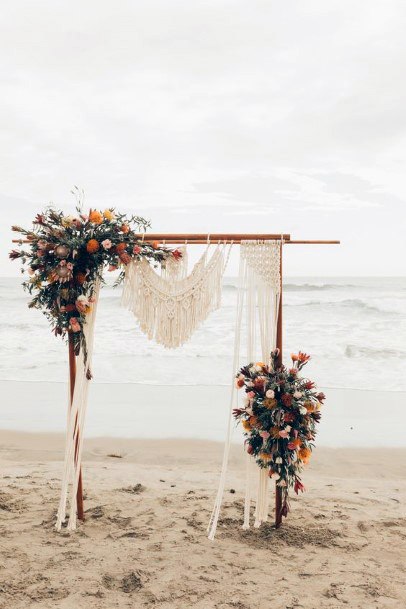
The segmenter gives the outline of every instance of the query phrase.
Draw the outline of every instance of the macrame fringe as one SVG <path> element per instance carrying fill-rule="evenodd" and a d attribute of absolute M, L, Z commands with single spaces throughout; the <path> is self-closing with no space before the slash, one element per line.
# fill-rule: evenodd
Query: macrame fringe
<path fill-rule="evenodd" d="M 247 348 L 246 361 L 255 361 L 259 343 L 262 361 L 269 361 L 270 353 L 275 347 L 281 281 L 280 274 L 280 258 L 282 245 L 280 241 L 241 241 L 235 336 L 232 383 L 227 428 L 219 486 L 213 509 L 207 529 L 209 539 L 214 540 L 220 513 L 224 492 L 230 448 L 233 416 L 232 411 L 238 404 L 235 387 L 235 373 L 241 364 L 240 351 L 243 309 L 246 299 L 246 330 Z M 250 529 L 250 512 L 252 497 L 253 466 L 258 472 L 258 485 L 255 514 L 255 527 L 267 520 L 269 508 L 269 480 L 268 471 L 264 468 L 258 469 L 253 458 L 246 453 L 246 485 L 243 529 Z"/>
<path fill-rule="evenodd" d="M 87 362 L 85 363 L 82 349 L 77 359 L 77 368 L 72 405 L 69 398 L 64 464 L 61 489 L 61 495 L 57 515 L 56 528 L 59 532 L 66 519 L 68 502 L 69 504 L 69 515 L 67 525 L 68 530 L 76 530 L 77 516 L 77 492 L 79 481 L 84 436 L 83 432 L 87 406 L 89 382 L 91 377 L 88 373 L 91 368 L 94 338 L 94 327 L 100 287 L 100 281 L 97 281 L 94 292 L 94 301 L 91 312 L 88 316 L 83 329 L 87 347 Z"/>
<path fill-rule="evenodd" d="M 217 245 L 210 259 L 208 259 L 208 247 L 189 275 L 176 279 L 167 266 L 164 274 L 159 276 L 145 259 L 135 260 L 127 265 L 121 304 L 131 310 L 138 321 L 140 329 L 151 339 L 169 348 L 176 348 L 186 342 L 201 323 L 206 319 L 209 314 L 221 305 L 221 297 L 222 279 L 229 255 L 225 256 L 225 245 Z"/>

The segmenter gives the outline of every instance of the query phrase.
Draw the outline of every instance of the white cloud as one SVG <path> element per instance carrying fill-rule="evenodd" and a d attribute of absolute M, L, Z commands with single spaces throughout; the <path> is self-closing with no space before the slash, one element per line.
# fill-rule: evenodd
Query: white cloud
<path fill-rule="evenodd" d="M 400 0 L 359 2 L 311 0 L 282 3 L 256 0 L 134 1 L 89 0 L 66 2 L 16 0 L 3 6 L 0 27 L 0 164 L 0 202 L 14 211 L 12 221 L 28 224 L 34 210 L 51 200 L 67 209 L 73 205 L 68 193 L 74 183 L 84 187 L 91 205 L 112 205 L 151 216 L 155 230 L 262 230 L 265 224 L 301 236 L 347 238 L 363 234 L 367 222 L 369 235 L 354 240 L 339 252 L 312 259 L 314 273 L 404 273 L 403 239 L 406 189 L 404 184 L 406 131 L 404 106 L 406 51 L 404 28 L 406 5 Z M 373 240 L 384 231 L 390 237 L 387 249 L 392 265 L 383 264 Z M 11 272 L 3 257 L 0 273 Z M 302 261 L 298 259 L 292 268 L 297 274 Z M 10 237 L 3 227 L 3 244 Z"/>

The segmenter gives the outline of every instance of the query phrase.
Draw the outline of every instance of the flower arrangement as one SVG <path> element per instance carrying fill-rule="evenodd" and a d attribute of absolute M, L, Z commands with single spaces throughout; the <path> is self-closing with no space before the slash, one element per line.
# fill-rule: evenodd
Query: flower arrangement
<path fill-rule="evenodd" d="M 27 269 L 29 277 L 22 285 L 33 297 L 29 303 L 29 307 L 43 310 L 55 334 L 67 338 L 68 332 L 72 334 L 76 356 L 82 347 L 86 358 L 86 346 L 83 332 L 83 328 L 94 301 L 94 291 L 96 279 L 103 281 L 102 275 L 103 269 L 107 266 L 109 271 L 120 270 L 115 286 L 124 281 L 125 267 L 133 258 L 146 258 L 156 265 L 163 265 L 169 256 L 181 257 L 180 251 L 160 247 L 157 242 L 149 243 L 140 239 L 139 233 L 149 227 L 149 222 L 138 216 L 128 217 L 110 208 L 103 211 L 91 210 L 86 216 L 78 205 L 76 216 L 67 216 L 51 207 L 35 217 L 32 231 L 13 225 L 12 230 L 21 234 L 22 238 L 18 242 L 22 249 L 10 251 L 10 259 L 20 259 L 22 263 L 22 274 Z"/>
<path fill-rule="evenodd" d="M 279 349 L 271 353 L 271 362 L 269 366 L 260 361 L 241 368 L 236 377 L 236 385 L 238 389 L 245 388 L 246 396 L 244 406 L 233 411 L 234 418 L 243 425 L 246 451 L 254 457 L 259 467 L 268 469 L 270 477 L 275 479 L 277 485 L 283 489 L 282 515 L 286 516 L 289 510 L 288 499 L 288 491 L 292 486 L 296 494 L 305 490 L 299 474 L 310 458 L 316 433 L 316 425 L 321 419 L 320 409 L 326 395 L 316 391 L 314 383 L 300 374 L 310 357 L 304 353 L 292 354 L 292 368 L 278 365 Z"/>

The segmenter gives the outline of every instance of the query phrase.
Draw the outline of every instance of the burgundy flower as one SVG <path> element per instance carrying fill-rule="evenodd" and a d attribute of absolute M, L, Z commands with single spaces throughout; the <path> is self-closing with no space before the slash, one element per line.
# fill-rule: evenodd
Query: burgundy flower
<path fill-rule="evenodd" d="M 33 224 L 45 225 L 45 216 L 41 214 L 37 214 L 33 222 Z"/>
<path fill-rule="evenodd" d="M 301 481 L 297 478 L 296 479 L 294 485 L 294 491 L 297 495 L 299 492 L 299 491 L 304 492 L 305 488 Z"/>
<path fill-rule="evenodd" d="M 322 403 L 325 399 L 326 397 L 324 393 L 322 392 L 321 392 L 316 395 L 317 400 Z"/>
<path fill-rule="evenodd" d="M 292 398 L 291 394 L 284 393 L 281 398 L 283 403 L 285 406 L 290 407 L 292 403 Z"/>
<path fill-rule="evenodd" d="M 305 385 L 304 383 L 304 388 L 309 390 L 314 388 L 315 387 L 315 383 L 312 381 L 306 381 Z"/>
<path fill-rule="evenodd" d="M 16 250 L 12 250 L 9 254 L 9 258 L 12 260 L 14 260 L 22 256 L 22 254 L 18 251 Z"/>
<path fill-rule="evenodd" d="M 254 451 L 254 449 L 250 443 L 247 443 L 247 445 L 246 449 L 248 454 L 252 454 Z"/>
<path fill-rule="evenodd" d="M 180 250 L 178 249 L 176 249 L 172 251 L 172 256 L 176 259 L 174 260 L 179 260 L 182 256 L 182 254 Z"/>

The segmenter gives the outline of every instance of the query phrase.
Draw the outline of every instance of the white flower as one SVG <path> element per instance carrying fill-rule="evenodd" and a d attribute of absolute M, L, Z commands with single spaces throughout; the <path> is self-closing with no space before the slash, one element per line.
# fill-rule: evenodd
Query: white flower
<path fill-rule="evenodd" d="M 291 430 L 291 426 L 287 425 L 284 429 L 285 429 L 285 431 L 289 432 Z"/>
<path fill-rule="evenodd" d="M 306 408 L 302 406 L 302 407 L 299 408 L 299 413 L 303 415 L 307 414 L 307 410 Z"/>
<path fill-rule="evenodd" d="M 300 399 L 302 396 L 303 395 L 302 392 L 296 390 L 293 395 L 294 398 L 296 399 Z"/>
<path fill-rule="evenodd" d="M 266 391 L 266 397 L 271 399 L 274 398 L 275 394 L 273 390 L 270 389 Z"/>
<path fill-rule="evenodd" d="M 78 301 L 82 304 L 86 306 L 90 305 L 88 297 L 82 294 L 83 295 L 78 296 L 77 301 Z"/>
<path fill-rule="evenodd" d="M 276 465 L 277 464 L 281 464 L 283 463 L 283 459 L 281 457 L 277 457 L 275 460 Z"/>

